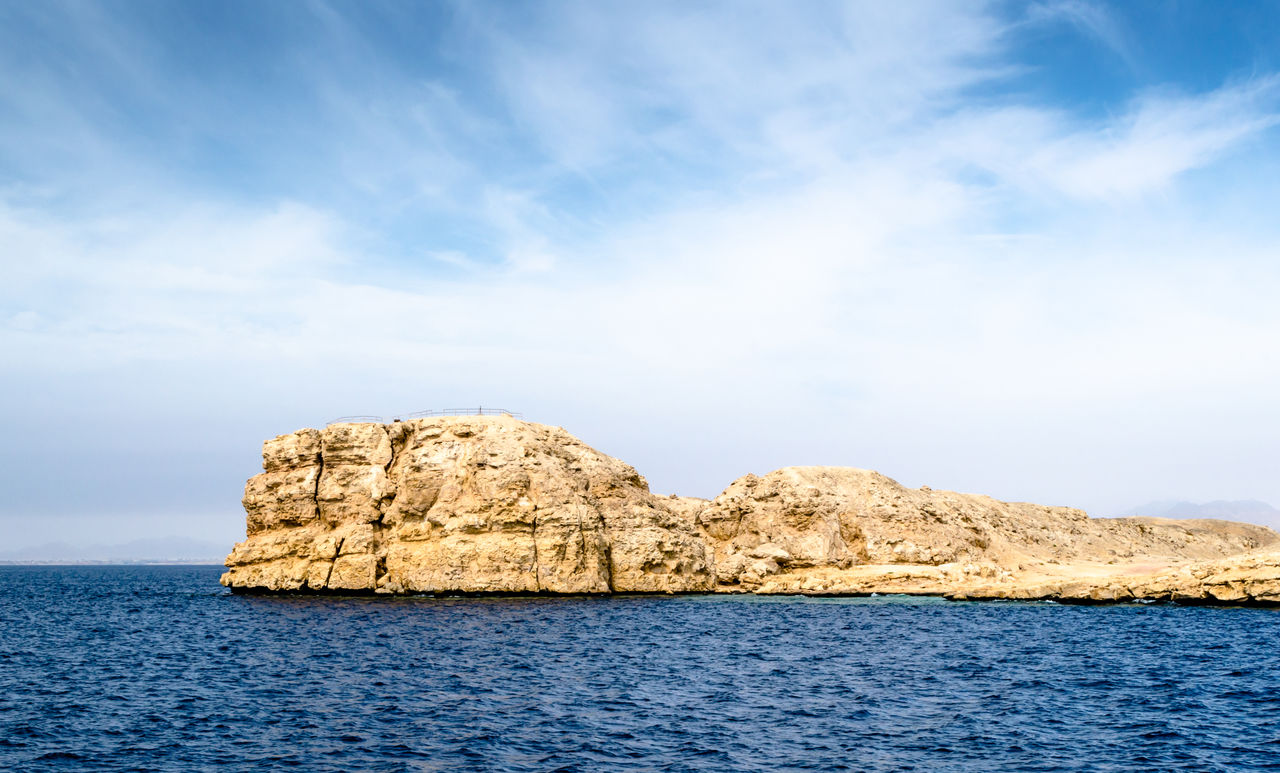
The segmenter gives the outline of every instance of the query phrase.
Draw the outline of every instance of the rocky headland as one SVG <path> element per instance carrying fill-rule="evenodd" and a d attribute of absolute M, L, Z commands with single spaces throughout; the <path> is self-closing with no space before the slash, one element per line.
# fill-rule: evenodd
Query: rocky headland
<path fill-rule="evenodd" d="M 1280 604 L 1280 534 L 1261 526 L 1226 521 L 1141 518 L 1095 519 L 1076 509 L 999 501 L 985 496 L 905 487 L 876 472 L 851 468 L 795 467 L 739 478 L 714 500 L 654 495 L 637 470 L 584 444 L 562 429 L 502 416 L 460 416 L 377 423 L 340 423 L 276 437 L 263 446 L 263 472 L 246 483 L 247 538 L 228 556 L 222 583 L 238 591 L 378 593 L 673 593 L 706 592 L 836 595 L 895 593 L 941 595 L 955 599 L 1050 599 L 1088 604 L 1155 599 L 1191 603 Z"/>

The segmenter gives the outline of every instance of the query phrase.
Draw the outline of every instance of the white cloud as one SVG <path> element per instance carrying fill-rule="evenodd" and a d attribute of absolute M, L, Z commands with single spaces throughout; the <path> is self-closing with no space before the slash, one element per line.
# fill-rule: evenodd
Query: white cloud
<path fill-rule="evenodd" d="M 137 422 L 155 415 L 158 390 L 178 390 L 217 407 L 190 430 L 209 433 L 239 414 L 314 422 L 345 412 L 391 413 L 495 398 L 586 435 L 641 467 L 658 488 L 709 495 L 738 473 L 791 462 L 875 466 L 913 482 L 1115 509 L 1162 496 L 1280 498 L 1270 477 L 1241 478 L 1203 458 L 1203 494 L 1175 466 L 1187 457 L 1169 438 L 1216 449 L 1230 435 L 1250 449 L 1278 450 L 1255 427 L 1274 419 L 1280 365 L 1264 354 L 1280 334 L 1273 233 L 1236 234 L 1230 221 L 1175 195 L 1184 175 L 1254 145 L 1274 123 L 1277 81 L 1266 77 L 1198 95 L 1139 94 L 1126 113 L 1091 121 L 994 91 L 978 108 L 965 98 L 975 87 L 1002 86 L 1004 23 L 968 7 L 872 4 L 815 24 L 772 6 L 745 6 L 730 18 L 680 7 L 674 21 L 644 10 L 589 7 L 563 28 L 494 34 L 483 49 L 519 123 L 512 129 L 449 86 L 398 83 L 372 98 L 334 84 L 326 102 L 343 114 L 340 168 L 378 203 L 435 218 L 465 211 L 494 256 L 422 242 L 412 263 L 380 249 L 366 216 L 287 197 L 268 205 L 219 205 L 214 197 L 160 195 L 145 209 L 88 215 L 12 205 L 0 211 L 0 253 L 9 257 L 0 294 L 0 343 L 10 390 L 34 390 L 43 378 L 83 397 L 70 380 L 135 369 L 149 379 L 110 410 Z M 534 136 L 545 158 L 501 176 L 463 135 L 518 139 Z M 225 442 L 249 455 L 257 436 Z M 1137 456 L 1151 462 L 1118 481 Z"/>
<path fill-rule="evenodd" d="M 1072 135 L 1050 143 L 1030 156 L 1028 170 L 1068 194 L 1085 198 L 1111 199 L 1135 196 L 1165 188 L 1177 175 L 1202 166 L 1280 122 L 1277 98 L 1280 93 L 1280 79 L 1275 76 L 1192 97 L 1150 96 L 1139 101 L 1131 113 L 1117 123 L 1092 132 Z"/>

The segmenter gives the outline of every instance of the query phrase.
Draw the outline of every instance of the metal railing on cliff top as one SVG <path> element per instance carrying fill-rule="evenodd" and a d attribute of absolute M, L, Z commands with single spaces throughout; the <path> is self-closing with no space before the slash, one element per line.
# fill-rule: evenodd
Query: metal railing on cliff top
<path fill-rule="evenodd" d="M 474 408 L 451 408 L 436 410 L 427 410 L 391 416 L 391 422 L 421 418 L 476 415 L 481 416 L 505 416 L 522 419 L 524 414 L 505 409 L 478 407 Z M 356 416 L 343 416 L 328 422 L 325 426 L 340 423 L 389 423 L 383 416 L 358 415 Z"/>

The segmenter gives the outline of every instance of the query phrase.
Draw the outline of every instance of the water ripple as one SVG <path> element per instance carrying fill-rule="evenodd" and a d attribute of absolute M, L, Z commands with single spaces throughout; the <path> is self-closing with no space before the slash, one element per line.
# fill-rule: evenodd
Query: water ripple
<path fill-rule="evenodd" d="M 924 598 L 816 599 L 747 597 L 407 599 L 238 597 L 218 589 L 216 567 L 9 567 L 0 569 L 0 768 L 20 770 L 337 770 L 404 771 L 1211 771 L 1280 770 L 1279 611 L 1148 606 L 1090 607 L 1008 603 L 947 603 Z"/>

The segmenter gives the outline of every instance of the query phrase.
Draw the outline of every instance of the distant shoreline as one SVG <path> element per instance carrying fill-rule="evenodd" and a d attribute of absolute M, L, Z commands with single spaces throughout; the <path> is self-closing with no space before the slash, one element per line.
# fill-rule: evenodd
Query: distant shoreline
<path fill-rule="evenodd" d="M 0 560 L 0 567 L 9 566 L 142 566 L 147 565 L 200 566 L 222 566 L 224 561 L 216 559 L 195 560 L 191 559 L 173 560 L 126 560 L 113 559 L 109 560 Z"/>

